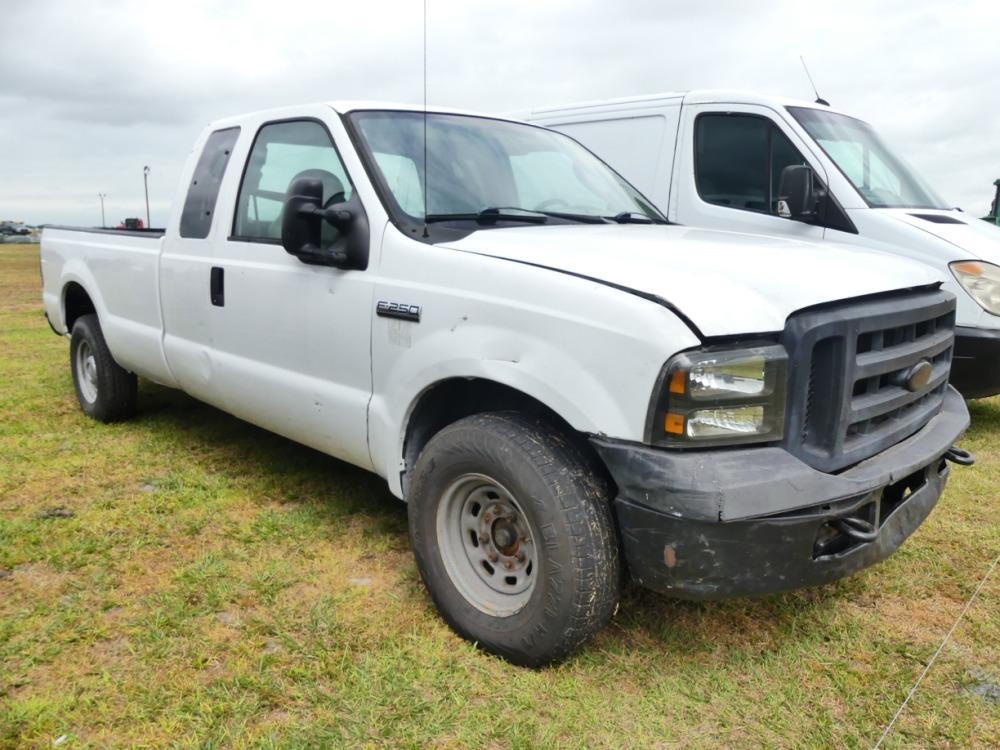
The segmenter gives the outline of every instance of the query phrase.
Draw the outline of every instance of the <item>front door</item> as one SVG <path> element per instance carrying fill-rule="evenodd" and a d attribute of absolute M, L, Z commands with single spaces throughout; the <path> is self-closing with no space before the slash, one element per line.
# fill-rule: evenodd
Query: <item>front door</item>
<path fill-rule="evenodd" d="M 367 407 L 371 392 L 370 335 L 372 308 L 372 272 L 307 265 L 285 251 L 281 243 L 281 220 L 286 192 L 293 181 L 305 177 L 322 181 L 324 205 L 349 199 L 354 189 L 327 127 L 316 119 L 263 123 L 254 139 L 237 195 L 231 235 L 220 244 L 215 261 L 219 277 L 213 333 L 218 382 L 226 409 L 242 418 L 357 465 L 372 468 L 367 445 Z M 333 243 L 337 230 L 328 225 L 323 231 L 324 243 Z"/>
<path fill-rule="evenodd" d="M 817 240 L 824 237 L 823 227 L 777 216 L 778 187 L 782 170 L 788 165 L 809 164 L 822 184 L 829 184 L 821 164 L 803 155 L 807 150 L 794 132 L 787 132 L 778 125 L 767 108 L 749 105 L 691 105 L 683 108 L 681 147 L 677 164 L 676 215 L 669 218 L 686 225 Z"/>

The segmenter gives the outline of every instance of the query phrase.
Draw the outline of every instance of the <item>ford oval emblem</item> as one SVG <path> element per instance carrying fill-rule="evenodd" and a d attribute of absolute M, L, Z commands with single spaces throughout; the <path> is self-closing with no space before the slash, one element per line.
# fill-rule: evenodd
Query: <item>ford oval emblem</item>
<path fill-rule="evenodd" d="M 933 365 L 927 360 L 922 360 L 909 369 L 904 376 L 904 387 L 911 392 L 917 392 L 926 387 L 931 378 L 933 371 Z"/>

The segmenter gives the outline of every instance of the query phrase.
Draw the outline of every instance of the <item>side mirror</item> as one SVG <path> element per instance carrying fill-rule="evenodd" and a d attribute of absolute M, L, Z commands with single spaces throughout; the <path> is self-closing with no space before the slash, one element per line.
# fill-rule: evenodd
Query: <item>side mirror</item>
<path fill-rule="evenodd" d="M 284 249 L 292 255 L 319 253 L 321 240 L 321 219 L 315 212 L 322 206 L 323 188 L 321 180 L 304 178 L 292 183 L 287 191 L 282 217 L 281 238 Z"/>
<path fill-rule="evenodd" d="M 339 267 L 355 267 L 344 247 L 337 248 L 338 243 L 326 250 L 322 246 L 322 226 L 324 221 L 345 232 L 354 220 L 355 216 L 347 203 L 323 208 L 323 185 L 321 180 L 312 178 L 302 178 L 291 183 L 286 195 L 282 218 L 281 238 L 284 249 L 306 263 Z"/>
<path fill-rule="evenodd" d="M 815 175 L 811 167 L 804 165 L 789 165 L 783 169 L 780 177 L 778 193 L 777 213 L 780 217 L 801 220 L 810 220 L 817 217 L 818 202 L 824 197 L 825 191 L 816 187 Z"/>

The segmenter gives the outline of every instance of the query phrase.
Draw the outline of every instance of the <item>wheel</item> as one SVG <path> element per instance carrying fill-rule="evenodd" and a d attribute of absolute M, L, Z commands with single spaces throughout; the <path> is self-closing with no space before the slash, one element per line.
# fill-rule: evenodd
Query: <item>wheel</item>
<path fill-rule="evenodd" d="M 70 346 L 70 362 L 76 394 L 82 410 L 91 418 L 107 423 L 127 419 L 135 413 L 137 398 L 137 378 L 115 362 L 107 346 L 96 314 L 88 314 L 79 317 L 73 325 Z"/>
<path fill-rule="evenodd" d="M 411 476 L 408 510 L 411 541 L 421 576 L 440 613 L 456 632 L 485 649 L 521 666 L 542 666 L 568 655 L 607 623 L 617 606 L 622 578 L 617 539 L 611 515 L 609 489 L 570 440 L 544 422 L 513 413 L 490 413 L 467 417 L 437 432 L 420 454 Z"/>

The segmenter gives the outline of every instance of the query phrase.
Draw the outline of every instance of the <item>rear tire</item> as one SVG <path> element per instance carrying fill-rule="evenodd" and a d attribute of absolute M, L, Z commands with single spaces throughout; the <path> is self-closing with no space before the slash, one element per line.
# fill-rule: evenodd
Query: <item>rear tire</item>
<path fill-rule="evenodd" d="M 423 450 L 412 472 L 408 504 L 411 541 L 421 576 L 442 616 L 457 633 L 484 649 L 519 665 L 539 667 L 565 657 L 601 629 L 611 618 L 620 596 L 621 566 L 608 489 L 570 439 L 541 420 L 512 413 L 486 413 L 462 419 L 438 432 Z"/>
<path fill-rule="evenodd" d="M 135 414 L 137 399 L 137 377 L 120 366 L 115 362 L 105 341 L 97 316 L 93 313 L 78 317 L 73 326 L 70 345 L 70 361 L 76 395 L 82 409 L 88 417 L 107 423 L 128 419 Z"/>

